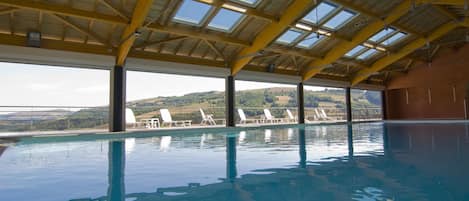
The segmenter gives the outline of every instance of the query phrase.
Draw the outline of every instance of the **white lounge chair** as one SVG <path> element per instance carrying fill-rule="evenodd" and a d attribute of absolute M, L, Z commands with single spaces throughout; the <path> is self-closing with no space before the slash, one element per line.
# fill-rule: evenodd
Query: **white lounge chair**
<path fill-rule="evenodd" d="M 286 110 L 288 117 L 289 122 L 296 122 L 298 119 L 298 117 L 295 117 L 289 109 L 286 109 Z"/>
<path fill-rule="evenodd" d="M 326 120 L 337 120 L 334 118 L 326 116 L 328 115 L 326 114 L 324 109 L 321 109 L 321 117 Z"/>
<path fill-rule="evenodd" d="M 170 113 L 168 109 L 160 109 L 160 112 L 162 120 L 163 120 L 162 125 L 163 127 L 166 124 L 170 126 L 168 127 L 172 127 L 172 125 L 178 126 L 179 124 L 183 126 L 183 127 L 190 126 L 191 126 L 192 120 L 185 120 L 173 121 Z"/>
<path fill-rule="evenodd" d="M 243 110 L 244 109 L 238 109 L 238 113 L 240 118 L 240 124 L 245 124 L 249 121 L 255 123 L 259 123 L 259 119 L 247 119 L 245 114 Z"/>
<path fill-rule="evenodd" d="M 319 108 L 315 108 L 314 110 L 315 114 L 313 114 L 317 117 L 314 117 L 318 119 L 316 120 L 328 120 L 324 118 L 323 118 L 318 109 Z"/>
<path fill-rule="evenodd" d="M 201 114 L 202 118 L 202 120 L 200 124 L 203 125 L 208 125 L 206 124 L 212 125 L 216 125 L 216 121 L 226 122 L 225 121 L 225 119 L 215 119 L 213 118 L 213 114 L 205 114 L 205 113 L 202 109 L 201 107 L 199 110 Z"/>
<path fill-rule="evenodd" d="M 270 121 L 270 123 L 278 123 L 283 121 L 283 119 L 281 118 L 277 118 L 272 115 L 269 109 L 264 109 L 265 120 L 268 122 Z"/>
<path fill-rule="evenodd" d="M 135 127 L 139 126 L 139 124 L 136 120 L 136 118 L 133 112 L 130 108 L 126 108 L 125 111 L 125 120 L 127 125 L 131 125 L 133 128 L 137 128 Z"/>

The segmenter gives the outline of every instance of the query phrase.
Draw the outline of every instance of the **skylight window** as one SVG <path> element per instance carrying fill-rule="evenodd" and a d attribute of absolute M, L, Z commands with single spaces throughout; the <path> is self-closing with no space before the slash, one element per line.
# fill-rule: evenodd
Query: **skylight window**
<path fill-rule="evenodd" d="M 383 29 L 379 32 L 372 36 L 369 40 L 373 42 L 377 42 L 380 41 L 385 38 L 391 34 L 396 30 L 392 28 L 386 28 L 384 29 Z"/>
<path fill-rule="evenodd" d="M 363 51 L 365 48 L 364 46 L 360 45 L 358 45 L 347 53 L 344 55 L 348 57 L 353 57 L 358 54 L 358 53 Z"/>
<path fill-rule="evenodd" d="M 231 1 L 240 3 L 246 5 L 253 7 L 257 5 L 258 5 L 258 3 L 262 0 L 231 0 Z"/>
<path fill-rule="evenodd" d="M 191 0 L 184 0 L 177 12 L 173 18 L 173 20 L 177 22 L 186 23 L 194 25 L 200 25 L 203 20 L 205 19 L 212 7 L 210 5 L 203 3 L 198 2 Z"/>
<path fill-rule="evenodd" d="M 316 24 L 326 17 L 327 16 L 331 14 L 338 6 L 335 5 L 331 3 L 326 2 L 322 2 L 317 6 L 304 17 L 303 20 L 311 23 Z"/>
<path fill-rule="evenodd" d="M 316 44 L 323 39 L 324 36 L 320 35 L 316 33 L 311 33 L 303 40 L 299 43 L 297 45 L 298 47 L 305 48 L 310 48 Z"/>
<path fill-rule="evenodd" d="M 287 31 L 279 37 L 276 41 L 276 42 L 280 43 L 289 44 L 298 39 L 303 33 L 299 31 L 292 29 L 290 29 Z"/>
<path fill-rule="evenodd" d="M 381 43 L 383 45 L 387 46 L 392 44 L 404 38 L 407 34 L 400 32 L 399 32 L 395 34 Z"/>
<path fill-rule="evenodd" d="M 323 26 L 334 30 L 352 19 L 356 14 L 353 12 L 347 10 L 343 10 L 340 12 L 331 19 L 326 22 Z"/>
<path fill-rule="evenodd" d="M 238 12 L 222 8 L 219 11 L 208 25 L 208 27 L 219 30 L 229 32 L 232 30 L 235 25 L 237 25 L 244 16 L 244 15 Z"/>
<path fill-rule="evenodd" d="M 378 51 L 374 49 L 370 49 L 366 51 L 357 57 L 357 59 L 363 60 L 368 58 L 376 54 Z"/>

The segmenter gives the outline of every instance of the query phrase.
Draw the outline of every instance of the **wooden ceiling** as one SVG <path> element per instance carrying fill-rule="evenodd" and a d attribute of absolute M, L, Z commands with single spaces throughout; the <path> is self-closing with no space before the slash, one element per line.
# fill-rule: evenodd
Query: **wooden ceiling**
<path fill-rule="evenodd" d="M 431 61 L 440 49 L 463 44 L 469 41 L 468 21 L 465 16 L 469 13 L 466 0 L 388 0 L 332 0 L 328 1 L 296 0 L 261 0 L 253 6 L 234 0 L 196 0 L 196 2 L 210 5 L 211 9 L 201 24 L 197 25 L 175 21 L 174 17 L 184 2 L 193 0 L 6 0 L 0 0 L 0 44 L 22 46 L 27 46 L 26 37 L 28 32 L 40 32 L 42 36 L 41 48 L 116 56 L 116 65 L 124 65 L 126 58 L 131 57 L 203 65 L 220 68 L 230 68 L 233 75 L 242 70 L 259 71 L 268 71 L 268 66 L 274 66 L 273 73 L 301 76 L 305 81 L 313 77 L 334 80 L 347 81 L 354 85 L 362 82 L 381 85 L 392 76 L 397 76 L 408 71 L 417 63 Z M 323 2 L 338 5 L 339 10 L 348 10 L 354 12 L 355 16 L 336 29 L 323 29 L 324 22 L 310 25 L 311 30 L 300 30 L 296 24 L 302 22 L 302 18 Z M 352 49 L 369 42 L 369 38 L 384 29 L 391 28 L 406 33 L 406 37 L 365 59 L 344 56 Z M 244 17 L 229 31 L 224 31 L 208 28 L 208 24 L 226 4 L 244 9 L 241 13 Z M 301 37 L 307 41 L 309 33 L 324 31 L 322 38 L 310 48 L 303 48 L 298 46 L 302 39 L 290 44 L 283 44 L 275 41 L 290 28 L 304 32 Z"/>

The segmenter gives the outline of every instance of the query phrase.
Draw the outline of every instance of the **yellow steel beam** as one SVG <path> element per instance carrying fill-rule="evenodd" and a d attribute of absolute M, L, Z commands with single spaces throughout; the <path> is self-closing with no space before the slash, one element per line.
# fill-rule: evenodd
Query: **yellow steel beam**
<path fill-rule="evenodd" d="M 123 66 L 130 50 L 133 45 L 136 38 L 136 32 L 138 32 L 138 29 L 143 26 L 146 18 L 150 11 L 153 4 L 153 0 L 139 0 L 136 5 L 134 9 L 131 21 L 129 25 L 125 29 L 121 37 L 121 41 L 116 58 L 116 66 Z"/>
<path fill-rule="evenodd" d="M 280 18 L 278 22 L 273 22 L 261 31 L 256 37 L 252 43 L 252 45 L 243 49 L 237 56 L 231 66 L 231 74 L 234 75 L 238 73 L 242 68 L 250 62 L 256 52 L 260 51 L 272 42 L 279 35 L 295 21 L 302 14 L 310 7 L 312 1 L 308 0 L 295 0 L 287 9 Z"/>
<path fill-rule="evenodd" d="M 7 6 L 24 9 L 34 10 L 52 13 L 64 15 L 68 16 L 72 16 L 87 19 L 91 19 L 103 21 L 111 23 L 128 24 L 125 20 L 120 17 L 97 13 L 74 8 L 60 5 L 41 2 L 30 0 L 0 0 L 0 5 Z"/>
<path fill-rule="evenodd" d="M 324 58 L 312 61 L 308 66 L 308 70 L 303 74 L 303 80 L 307 80 L 317 74 L 323 69 L 336 60 L 340 58 L 350 50 L 362 43 L 386 26 L 390 24 L 398 19 L 407 13 L 410 6 L 411 6 L 411 0 L 406 0 L 400 4 L 390 12 L 386 18 L 382 20 L 378 20 L 371 23 L 366 27 L 361 30 L 353 37 L 351 41 L 342 41 L 326 54 Z"/>
<path fill-rule="evenodd" d="M 353 77 L 351 82 L 352 86 L 357 84 L 366 79 L 372 74 L 381 70 L 409 54 L 413 52 L 419 48 L 436 39 L 444 35 L 450 31 L 456 28 L 461 25 L 454 22 L 450 22 L 441 26 L 434 31 L 426 38 L 419 38 L 413 41 L 405 46 L 400 50 L 398 52 L 392 53 L 380 59 L 374 63 L 371 67 L 363 69 L 357 72 L 355 76 Z"/>

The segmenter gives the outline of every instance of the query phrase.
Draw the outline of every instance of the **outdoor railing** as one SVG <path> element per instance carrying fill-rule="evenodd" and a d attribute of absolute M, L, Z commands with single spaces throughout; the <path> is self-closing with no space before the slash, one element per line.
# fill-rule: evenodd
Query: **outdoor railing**
<path fill-rule="evenodd" d="M 106 125 L 108 121 L 108 107 L 97 107 L 75 106 L 0 106 L 0 132 L 14 132 L 37 131 L 64 130 L 93 129 L 107 129 Z"/>
<path fill-rule="evenodd" d="M 107 130 L 108 126 L 108 106 L 95 107 L 73 106 L 0 106 L 0 132 L 56 131 L 65 130 L 81 130 L 86 129 L 103 130 Z M 191 120 L 193 126 L 203 126 L 224 125 L 225 113 L 225 107 L 209 106 L 202 104 L 182 107 L 168 107 L 171 114 L 172 119 L 176 121 L 185 120 Z M 305 110 L 305 119 L 310 122 L 319 121 L 345 121 L 346 117 L 346 110 L 343 108 L 327 107 L 307 107 Z M 128 124 L 126 128 L 144 128 L 149 126 L 142 125 L 149 119 L 158 119 L 160 126 L 163 121 L 160 112 L 161 107 L 151 106 L 136 106 L 128 105 L 128 108 L 132 110 L 136 120 L 136 124 Z M 278 121 L 282 123 L 292 123 L 296 121 L 297 117 L 297 107 L 272 107 L 267 108 Z M 375 107 L 368 108 L 353 108 L 352 113 L 354 120 L 360 120 L 381 119 L 381 108 Z M 272 123 L 271 121 L 267 121 L 262 107 L 245 107 L 239 106 L 235 109 L 241 108 L 248 119 L 257 119 L 257 124 Z M 204 122 L 200 110 L 201 107 L 205 114 L 215 120 L 215 124 L 208 122 Z M 240 124 L 240 118 L 236 109 L 235 114 L 236 123 Z M 294 120 L 291 119 L 287 112 L 287 109 L 291 111 Z M 157 128 L 156 124 L 150 127 Z"/>

